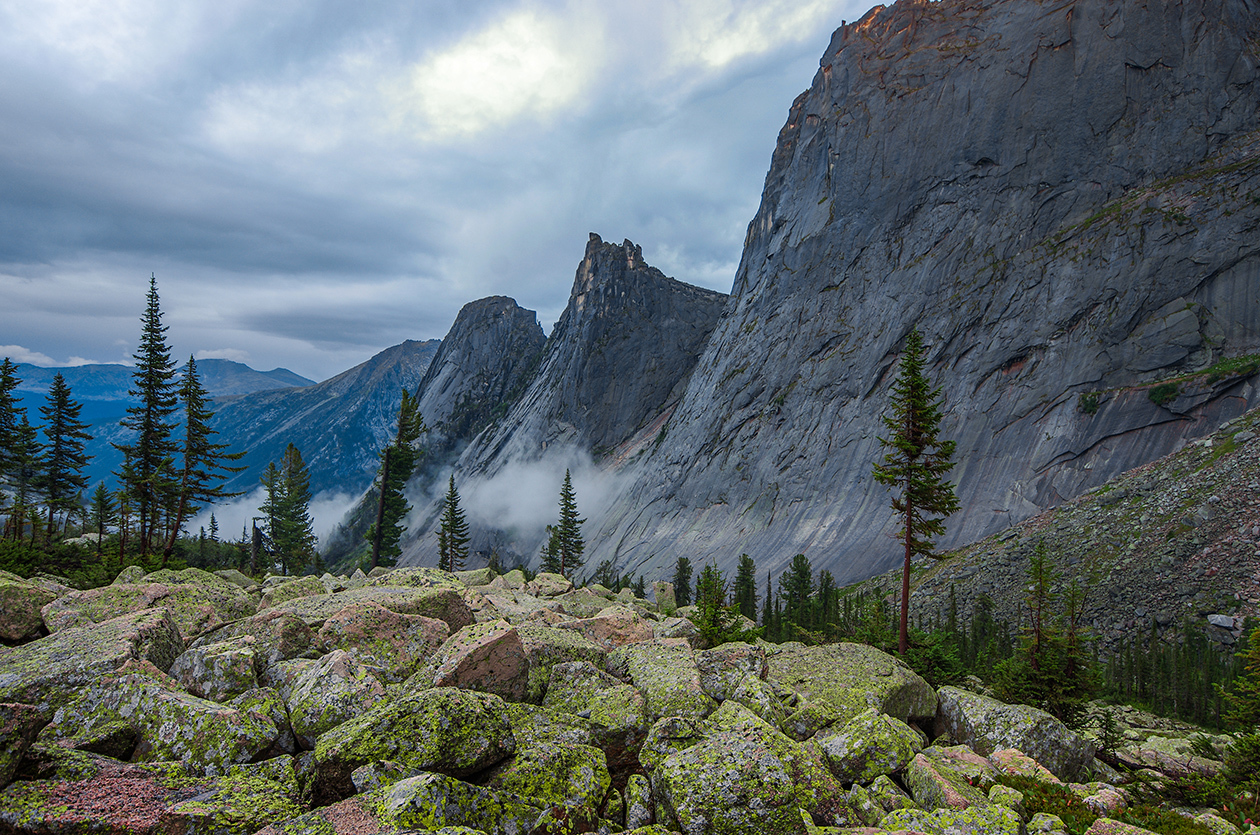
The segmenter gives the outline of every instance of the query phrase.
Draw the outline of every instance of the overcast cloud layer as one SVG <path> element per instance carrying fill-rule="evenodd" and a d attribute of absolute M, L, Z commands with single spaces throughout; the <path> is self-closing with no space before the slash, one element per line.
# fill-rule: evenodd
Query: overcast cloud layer
<path fill-rule="evenodd" d="M 42 365 L 127 361 L 136 346 L 148 275 L 156 273 L 174 353 L 234 359 L 264 370 L 279 366 L 322 380 L 406 339 L 442 337 L 463 303 L 492 294 L 511 295 L 549 327 L 564 306 L 589 231 L 641 244 L 648 262 L 682 280 L 728 292 L 779 129 L 793 97 L 808 86 L 833 29 L 866 11 L 866 0 L 606 0 L 586 2 L 384 2 L 365 4 L 312 0 L 169 2 L 165 0 L 0 0 L 0 353 Z"/>

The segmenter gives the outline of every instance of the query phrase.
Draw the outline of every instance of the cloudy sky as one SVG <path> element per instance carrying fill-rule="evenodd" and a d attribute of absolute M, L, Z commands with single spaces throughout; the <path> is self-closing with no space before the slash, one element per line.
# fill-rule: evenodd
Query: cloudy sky
<path fill-rule="evenodd" d="M 492 294 L 511 295 L 550 327 L 563 308 L 589 232 L 641 244 L 648 262 L 685 281 L 729 292 L 747 224 L 755 210 L 775 139 L 793 97 L 808 86 L 833 29 L 868 9 L 866 0 L 652 0 L 347 2 L 328 0 L 0 0 L 0 354 L 44 365 L 126 361 L 136 346 L 148 277 L 155 273 L 175 354 L 237 359 L 264 370 L 280 365 L 321 381 L 404 339 L 441 338 L 464 302 Z"/>

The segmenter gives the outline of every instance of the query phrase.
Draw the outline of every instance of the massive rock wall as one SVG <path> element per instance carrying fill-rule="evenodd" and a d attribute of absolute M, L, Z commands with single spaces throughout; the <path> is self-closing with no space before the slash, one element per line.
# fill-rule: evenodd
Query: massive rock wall
<path fill-rule="evenodd" d="M 759 212 L 752 221 L 728 312 L 714 332 L 659 447 L 635 468 L 635 486 L 606 514 L 590 559 L 613 558 L 622 570 L 661 576 L 680 553 L 730 569 L 743 551 L 774 571 L 800 551 L 844 580 L 887 568 L 895 554 L 887 493 L 870 480 L 881 411 L 905 334 L 917 324 L 930 347 L 929 373 L 945 387 L 945 435 L 958 440 L 956 478 L 964 510 L 951 519 L 945 545 L 973 540 L 1183 444 L 1257 401 L 1254 376 L 1196 377 L 1174 401 L 1157 406 L 1140 386 L 1260 347 L 1259 14 L 1249 0 L 1173 3 L 940 0 L 880 7 L 835 33 L 811 87 L 794 102 L 774 153 Z"/>

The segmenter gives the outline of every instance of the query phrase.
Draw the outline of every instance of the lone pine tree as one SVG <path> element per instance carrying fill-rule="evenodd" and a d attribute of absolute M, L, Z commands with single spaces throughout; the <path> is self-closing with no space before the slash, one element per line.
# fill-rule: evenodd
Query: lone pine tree
<path fill-rule="evenodd" d="M 87 486 L 88 476 L 82 471 L 90 458 L 85 451 L 86 442 L 93 438 L 86 430 L 89 425 L 79 420 L 82 406 L 71 397 L 71 391 L 62 374 L 58 372 L 54 376 L 45 404 L 39 408 L 44 421 L 43 431 L 47 440 L 41 462 L 40 472 L 36 479 L 36 489 L 43 495 L 48 511 L 46 535 L 50 543 L 57 530 L 57 513 L 68 514 L 79 508 L 79 495 Z"/>
<path fill-rule="evenodd" d="M 460 500 L 452 474 L 449 481 L 448 490 L 443 503 L 443 511 L 438 530 L 439 550 L 439 569 L 454 572 L 462 569 L 468 554 L 469 530 L 464 514 L 460 506 Z"/>
<path fill-rule="evenodd" d="M 583 565 L 583 556 L 585 545 L 581 532 L 581 525 L 586 521 L 579 518 L 570 471 L 566 469 L 559 500 L 560 515 L 557 524 L 547 528 L 549 535 L 542 562 L 544 570 L 562 575 L 567 577 Z"/>
<path fill-rule="evenodd" d="M 900 538 L 905 542 L 899 630 L 899 651 L 904 657 L 908 648 L 909 577 L 912 558 L 916 555 L 935 556 L 932 539 L 945 531 L 944 518 L 959 508 L 953 485 L 943 478 L 953 467 L 954 442 L 941 440 L 939 436 L 942 414 L 939 387 L 933 388 L 924 370 L 926 350 L 917 327 L 908 334 L 897 378 L 894 382 L 888 410 L 882 419 L 889 435 L 878 439 L 887 450 L 882 463 L 874 465 L 873 474 L 877 482 L 893 487 L 892 507 L 901 519 Z"/>
<path fill-rule="evenodd" d="M 422 453 L 414 444 L 426 429 L 418 408 L 418 398 L 403 390 L 399 411 L 396 435 L 393 441 L 382 450 L 378 484 L 378 502 L 376 518 L 367 535 L 372 547 L 369 570 L 381 565 L 393 566 L 401 552 L 400 542 L 402 533 L 401 522 L 411 508 L 402 493 Z"/>

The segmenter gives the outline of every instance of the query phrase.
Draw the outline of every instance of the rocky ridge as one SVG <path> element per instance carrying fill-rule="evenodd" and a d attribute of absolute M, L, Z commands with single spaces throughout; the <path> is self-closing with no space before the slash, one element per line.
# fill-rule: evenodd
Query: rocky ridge
<path fill-rule="evenodd" d="M 1258 403 L 1255 371 L 1189 387 L 1173 400 L 1152 401 L 1150 389 L 1164 379 L 1260 350 L 1260 252 L 1259 19 L 1248 2 L 1156 4 L 1091 0 L 1036 5 L 1012 0 L 906 2 L 887 5 L 836 31 L 810 88 L 794 102 L 772 158 L 760 209 L 751 223 L 728 310 L 713 333 L 658 446 L 634 466 L 633 485 L 602 518 L 591 559 L 612 559 L 621 571 L 659 577 L 682 551 L 727 570 L 744 551 L 773 572 L 802 551 L 843 582 L 885 570 L 895 558 L 886 494 L 869 477 L 880 451 L 875 431 L 902 340 L 913 325 L 926 335 L 930 374 L 945 387 L 945 436 L 958 441 L 956 477 L 964 511 L 952 521 L 946 545 L 975 541 L 1177 448 Z"/>
<path fill-rule="evenodd" d="M 0 653 L 0 831 L 19 833 L 104 832 L 176 835 L 418 833 L 503 835 L 620 832 L 650 835 L 746 832 L 820 833 L 900 831 L 986 833 L 1065 832 L 1062 822 L 1023 812 L 1020 793 L 998 784 L 1003 774 L 1022 774 L 1065 786 L 1101 817 L 1092 832 L 1101 835 L 1128 801 L 1115 771 L 1094 758 L 1095 746 L 1039 710 L 1002 704 L 958 688 L 933 689 L 897 659 L 857 643 L 822 646 L 728 643 L 709 648 L 690 621 L 622 592 L 575 587 L 559 575 L 401 569 L 351 577 L 268 578 L 261 588 L 237 572 L 165 571 L 147 575 L 132 567 L 96 595 L 0 575 L 6 606 L 0 626 L 40 611 L 43 625 Z M 1132 756 L 1160 763 L 1159 752 L 1139 738 Z M 1230 824 L 1196 809 L 1200 820 L 1227 834 Z"/>

